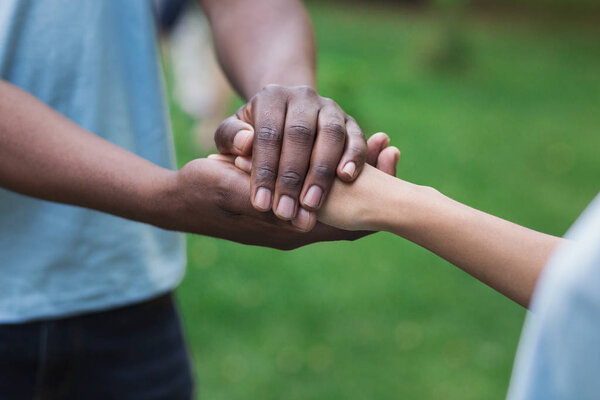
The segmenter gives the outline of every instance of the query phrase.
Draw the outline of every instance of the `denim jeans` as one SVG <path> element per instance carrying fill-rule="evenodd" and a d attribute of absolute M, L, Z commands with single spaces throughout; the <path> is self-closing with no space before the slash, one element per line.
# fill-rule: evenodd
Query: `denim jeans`
<path fill-rule="evenodd" d="M 0 399 L 13 400 L 30 399 L 41 400 L 70 399 L 93 400 L 128 399 L 143 400 L 190 400 L 193 395 L 193 382 L 189 358 L 182 331 L 180 319 L 172 295 L 168 294 L 146 302 L 116 309 L 73 317 L 16 324 L 0 325 Z"/>

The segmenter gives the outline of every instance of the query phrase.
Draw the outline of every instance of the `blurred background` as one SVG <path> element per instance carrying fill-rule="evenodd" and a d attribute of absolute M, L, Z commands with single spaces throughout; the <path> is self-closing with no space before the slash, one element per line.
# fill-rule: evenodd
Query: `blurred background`
<path fill-rule="evenodd" d="M 477 1 L 409 0 L 405 1 L 309 1 L 319 46 L 319 92 L 336 100 L 369 134 L 385 130 L 402 152 L 398 173 L 401 178 L 420 184 L 433 186 L 461 202 L 535 229 L 561 236 L 600 189 L 600 8 L 594 0 L 497 0 Z M 379 233 L 353 243 L 320 244 L 290 252 L 248 247 L 204 237 L 188 236 L 188 274 L 178 292 L 198 380 L 198 397 L 205 399 L 504 399 L 525 310 L 425 250 L 394 236 Z M 214 113 L 230 114 L 243 102 L 225 93 L 207 117 L 188 111 L 173 99 L 171 107 L 179 164 L 211 152 L 210 143 L 199 137 L 213 125 Z M 177 89 L 173 61 L 164 57 L 172 99 Z"/>

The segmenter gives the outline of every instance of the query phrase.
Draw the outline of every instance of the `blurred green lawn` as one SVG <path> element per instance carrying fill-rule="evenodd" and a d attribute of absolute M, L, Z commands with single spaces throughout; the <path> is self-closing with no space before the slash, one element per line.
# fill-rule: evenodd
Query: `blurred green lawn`
<path fill-rule="evenodd" d="M 525 310 L 417 246 L 387 234 L 377 234 L 353 243 L 318 244 L 289 253 L 250 247 L 204 237 L 188 237 L 188 273 L 178 292 L 199 383 L 199 396 L 204 399 L 502 399 L 505 395 Z M 344 109 L 356 117 L 366 132 L 387 131 L 403 153 L 398 175 L 407 180 L 436 187 L 457 200 L 524 225 L 561 236 L 600 188 L 600 51 L 598 30 L 561 23 L 528 23 L 509 20 L 467 17 L 458 24 L 460 66 L 445 68 L 429 61 L 448 41 L 444 20 L 433 14 L 410 14 L 401 9 L 327 5 L 322 2 L 310 5 L 319 42 L 319 80 L 321 93 L 337 100 Z M 180 165 L 197 156 L 190 133 L 193 122 L 173 105 L 172 112 Z"/>

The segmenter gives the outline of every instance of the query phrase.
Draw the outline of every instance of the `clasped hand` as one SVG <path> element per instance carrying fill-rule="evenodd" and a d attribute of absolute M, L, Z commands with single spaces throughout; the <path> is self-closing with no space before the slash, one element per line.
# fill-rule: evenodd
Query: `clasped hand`
<path fill-rule="evenodd" d="M 310 87 L 285 87 L 271 84 L 257 94 L 244 106 L 219 126 L 215 135 L 215 140 L 221 155 L 192 161 L 177 173 L 175 188 L 180 200 L 176 202 L 181 218 L 173 223 L 184 226 L 183 230 L 224 238 L 238 242 L 284 249 L 293 249 L 316 241 L 351 240 L 363 236 L 366 232 L 350 232 L 337 229 L 317 222 L 316 211 L 321 208 L 336 177 L 343 182 L 351 182 L 358 176 L 366 161 L 393 175 L 399 154 L 397 149 L 388 146 L 389 138 L 383 133 L 373 135 L 367 142 L 358 124 L 332 100 L 321 97 Z"/>

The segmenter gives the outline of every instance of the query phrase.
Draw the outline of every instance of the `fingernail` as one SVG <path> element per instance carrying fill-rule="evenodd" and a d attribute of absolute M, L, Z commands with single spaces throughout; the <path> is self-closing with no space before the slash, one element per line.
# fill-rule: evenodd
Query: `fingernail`
<path fill-rule="evenodd" d="M 297 213 L 296 218 L 292 220 L 292 225 L 293 225 L 301 230 L 306 231 L 310 228 L 311 220 L 311 213 L 308 211 L 302 208 L 300 208 Z"/>
<path fill-rule="evenodd" d="M 251 171 L 252 163 L 250 158 L 248 158 L 239 156 L 235 158 L 234 164 L 240 169 L 244 171 L 249 173 Z"/>
<path fill-rule="evenodd" d="M 354 177 L 355 169 L 356 171 L 356 166 L 354 162 L 349 162 L 344 166 L 343 171 L 344 173 L 348 174 L 351 178 Z"/>
<path fill-rule="evenodd" d="M 247 130 L 241 130 L 239 131 L 238 131 L 234 138 L 233 143 L 234 148 L 240 152 L 241 153 L 243 153 L 245 149 L 247 143 L 252 134 L 253 133 Z"/>
<path fill-rule="evenodd" d="M 384 133 L 386 137 L 386 139 L 384 143 L 385 143 L 385 146 L 389 146 L 390 141 L 391 141 L 390 137 L 388 135 Z"/>
<path fill-rule="evenodd" d="M 313 208 L 317 208 L 319 206 L 323 192 L 321 188 L 318 186 L 314 185 L 309 188 L 309 189 L 306 194 L 304 200 L 304 204 L 309 207 Z"/>
<path fill-rule="evenodd" d="M 280 198 L 277 210 L 277 215 L 282 218 L 289 219 L 294 218 L 295 205 L 295 201 L 290 196 L 284 195 Z"/>
<path fill-rule="evenodd" d="M 257 192 L 255 196 L 255 205 L 262 210 L 269 210 L 271 206 L 271 192 L 269 189 L 261 187 L 257 191 Z"/>

